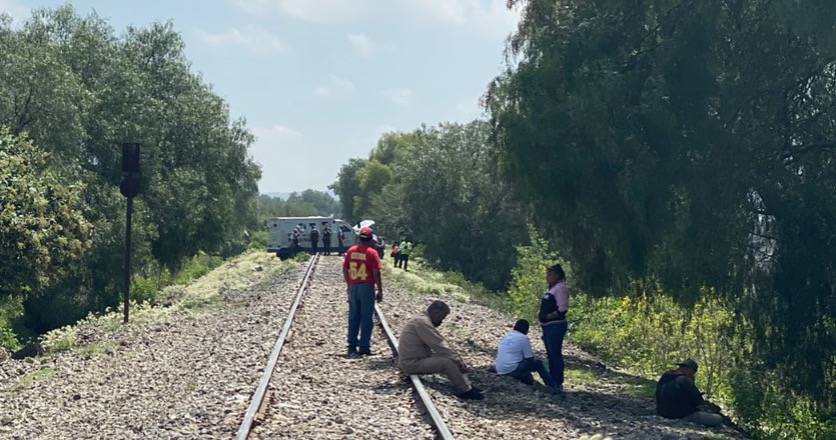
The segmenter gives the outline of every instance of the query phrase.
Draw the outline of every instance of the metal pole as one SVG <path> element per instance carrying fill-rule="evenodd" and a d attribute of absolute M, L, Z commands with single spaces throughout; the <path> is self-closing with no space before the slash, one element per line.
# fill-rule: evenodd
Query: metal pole
<path fill-rule="evenodd" d="M 131 229 L 133 205 L 133 197 L 127 197 L 126 235 L 125 257 L 124 276 L 124 318 L 123 322 L 127 325 L 129 318 L 129 299 L 130 291 L 131 269 Z"/>

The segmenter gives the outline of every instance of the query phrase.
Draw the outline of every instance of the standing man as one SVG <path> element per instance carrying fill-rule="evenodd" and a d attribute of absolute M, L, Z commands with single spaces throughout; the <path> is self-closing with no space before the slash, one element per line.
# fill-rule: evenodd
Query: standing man
<path fill-rule="evenodd" d="M 300 241 L 301 233 L 298 227 L 299 226 L 295 226 L 293 231 L 292 234 L 293 254 L 295 255 L 299 250 L 300 246 L 299 241 Z"/>
<path fill-rule="evenodd" d="M 330 255 L 331 235 L 331 230 L 330 226 L 327 222 L 323 222 L 323 246 L 324 250 L 323 251 L 325 255 Z"/>
<path fill-rule="evenodd" d="M 316 225 L 312 223 L 311 226 L 310 238 L 311 244 L 311 252 L 316 254 L 318 250 L 319 236 L 319 232 L 316 227 Z"/>
<path fill-rule="evenodd" d="M 459 355 L 449 348 L 444 342 L 443 338 L 437 329 L 450 312 L 450 308 L 446 303 L 437 300 L 431 303 L 424 314 L 411 319 L 404 327 L 401 332 L 398 348 L 399 360 L 399 367 L 404 374 L 427 374 L 442 373 L 446 375 L 456 390 L 457 396 L 463 399 L 482 400 L 483 396 L 478 388 L 472 386 L 465 374 L 469 369 Z"/>
<path fill-rule="evenodd" d="M 348 301 L 349 305 L 348 326 L 348 355 L 371 355 L 370 345 L 373 326 L 374 302 L 383 300 L 383 293 L 381 273 L 381 264 L 378 253 L 374 246 L 372 229 L 365 227 L 360 229 L 359 234 L 360 242 L 349 249 L 346 253 L 343 265 L 344 278 L 348 286 Z M 379 293 L 375 294 L 375 284 Z"/>
<path fill-rule="evenodd" d="M 401 263 L 404 271 L 408 271 L 408 267 L 409 259 L 413 246 L 411 240 L 407 239 L 401 245 L 400 249 L 400 253 Z"/>
<path fill-rule="evenodd" d="M 343 251 L 345 236 L 344 232 L 341 227 L 338 230 L 337 238 L 338 240 L 338 255 L 341 256 L 343 255 Z"/>
<path fill-rule="evenodd" d="M 538 317 L 542 328 L 544 344 L 548 355 L 549 372 L 554 382 L 556 391 L 560 394 L 563 390 L 564 374 L 564 362 L 562 352 L 562 344 L 567 331 L 567 315 L 569 303 L 569 290 L 565 283 L 565 273 L 560 264 L 555 264 L 547 270 L 546 277 L 549 289 L 542 298 Z"/>
<path fill-rule="evenodd" d="M 528 335 L 528 331 L 530 326 L 528 320 L 520 319 L 515 324 L 513 330 L 507 333 L 500 341 L 495 362 L 496 374 L 513 377 L 528 385 L 534 385 L 532 372 L 537 372 L 547 387 L 557 392 L 556 384 L 541 360 L 535 358 Z"/>

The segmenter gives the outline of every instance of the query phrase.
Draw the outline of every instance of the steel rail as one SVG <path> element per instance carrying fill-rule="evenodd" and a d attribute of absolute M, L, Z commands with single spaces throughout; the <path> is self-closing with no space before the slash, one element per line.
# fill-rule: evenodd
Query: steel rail
<path fill-rule="evenodd" d="M 446 440 L 451 440 L 454 438 L 441 415 L 436 407 L 418 375 L 409 375 L 413 387 L 419 396 L 424 406 L 427 410 L 430 416 L 439 438 Z M 380 324 L 390 343 L 394 352 L 397 356 L 398 339 L 395 336 L 391 328 L 388 324 L 377 302 L 375 305 L 375 311 L 379 319 Z"/>
<path fill-rule="evenodd" d="M 314 271 L 320 255 L 314 255 L 309 261 L 301 285 L 298 290 L 294 301 L 289 311 L 283 327 L 275 344 L 270 355 L 269 359 L 250 404 L 245 414 L 236 436 L 238 440 L 246 440 L 252 429 L 255 418 L 263 402 L 270 381 L 276 366 L 284 344 L 287 337 L 290 331 L 294 317 L 303 296 L 309 286 Z"/>

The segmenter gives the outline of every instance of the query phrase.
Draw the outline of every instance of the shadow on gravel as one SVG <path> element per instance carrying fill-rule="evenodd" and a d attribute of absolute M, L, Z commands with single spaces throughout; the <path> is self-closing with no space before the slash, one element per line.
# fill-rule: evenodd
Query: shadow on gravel
<path fill-rule="evenodd" d="M 610 370 L 599 362 L 565 355 L 567 370 L 567 391 L 562 399 L 545 392 L 545 387 L 538 383 L 531 388 L 514 379 L 496 375 L 492 365 L 475 366 L 469 375 L 475 386 L 482 388 L 486 396 L 485 401 L 462 401 L 462 408 L 481 417 L 498 420 L 536 417 L 544 419 L 563 420 L 568 426 L 581 432 L 598 432 L 602 430 L 613 433 L 641 433 L 641 438 L 672 438 L 672 430 L 680 428 L 701 429 L 683 422 L 666 420 L 655 415 L 655 402 L 646 394 L 656 386 L 654 382 L 644 378 Z M 451 396 L 455 391 L 446 381 L 435 376 L 425 376 L 425 385 L 429 388 Z M 708 431 L 715 432 L 722 438 L 723 431 Z M 575 383 L 573 379 L 584 380 Z"/>

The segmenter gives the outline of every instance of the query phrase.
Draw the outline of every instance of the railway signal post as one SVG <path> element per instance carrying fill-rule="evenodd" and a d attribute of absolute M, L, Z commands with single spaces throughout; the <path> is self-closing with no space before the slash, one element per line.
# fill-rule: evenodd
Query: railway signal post
<path fill-rule="evenodd" d="M 140 184 L 141 174 L 139 161 L 140 153 L 140 145 L 137 143 L 124 143 L 122 146 L 122 170 L 124 175 L 120 187 L 121 194 L 127 198 L 126 226 L 125 252 L 124 265 L 124 317 L 123 322 L 128 324 L 129 316 L 129 304 L 131 273 L 131 232 L 133 204 L 133 198 L 140 193 Z"/>

